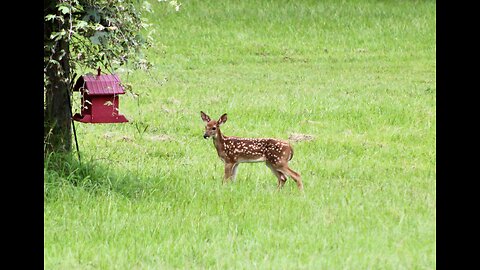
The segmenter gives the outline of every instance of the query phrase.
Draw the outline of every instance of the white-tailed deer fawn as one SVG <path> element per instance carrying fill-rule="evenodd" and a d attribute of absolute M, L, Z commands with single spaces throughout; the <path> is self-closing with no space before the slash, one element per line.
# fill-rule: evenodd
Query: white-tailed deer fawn
<path fill-rule="evenodd" d="M 220 126 L 227 121 L 227 114 L 223 114 L 218 121 L 213 120 L 202 111 L 201 116 L 202 120 L 206 123 L 204 137 L 206 139 L 212 136 L 214 145 L 217 151 L 218 155 L 225 163 L 224 182 L 226 182 L 230 179 L 235 179 L 239 163 L 250 162 L 265 162 L 278 179 L 278 189 L 282 188 L 289 176 L 295 181 L 299 189 L 303 191 L 303 186 L 300 175 L 288 167 L 288 162 L 293 158 L 293 149 L 288 142 L 276 139 L 268 138 L 244 138 L 224 136 L 220 130 Z"/>

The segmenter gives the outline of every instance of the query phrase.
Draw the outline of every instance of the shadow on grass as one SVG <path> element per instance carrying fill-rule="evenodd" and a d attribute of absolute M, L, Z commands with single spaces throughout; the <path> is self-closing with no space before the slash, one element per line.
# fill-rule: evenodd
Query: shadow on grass
<path fill-rule="evenodd" d="M 75 155 L 71 154 L 65 154 L 53 153 L 44 159 L 44 200 L 54 200 L 63 195 L 78 192 L 86 192 L 92 195 L 102 195 L 115 193 L 116 195 L 120 195 L 129 199 L 137 199 L 148 195 L 161 189 L 162 185 L 159 186 L 159 182 L 139 176 L 130 172 L 120 171 L 115 171 L 111 168 L 96 161 L 82 161 L 81 165 Z"/>

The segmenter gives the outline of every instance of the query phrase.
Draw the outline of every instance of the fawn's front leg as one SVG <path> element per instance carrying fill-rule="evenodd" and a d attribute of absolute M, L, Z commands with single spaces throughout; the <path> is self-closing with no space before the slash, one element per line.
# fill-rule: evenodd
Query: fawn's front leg
<path fill-rule="evenodd" d="M 223 182 L 225 183 L 229 181 L 228 180 L 232 178 L 233 172 L 233 168 L 235 164 L 236 163 L 227 163 L 226 161 L 225 166 L 224 174 L 224 178 Z"/>

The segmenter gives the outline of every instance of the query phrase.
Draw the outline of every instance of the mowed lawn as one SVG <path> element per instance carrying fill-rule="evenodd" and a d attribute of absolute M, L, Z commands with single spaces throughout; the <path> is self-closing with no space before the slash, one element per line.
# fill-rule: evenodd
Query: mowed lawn
<path fill-rule="evenodd" d="M 146 13 L 156 45 L 144 53 L 156 66 L 149 72 L 118 70 L 121 80 L 133 85 L 133 91 L 120 97 L 120 110 L 131 122 L 123 124 L 76 124 L 82 160 L 81 167 L 75 157 L 58 165 L 54 164 L 55 156 L 45 160 L 44 209 L 44 269 L 436 269 L 436 80 L 436 3 L 432 1 L 183 1 L 179 12 L 167 4 L 151 0 L 153 13 Z M 276 191 L 277 179 L 263 163 L 241 164 L 236 181 L 223 186 L 223 164 L 217 155 L 211 140 L 204 140 L 200 110 L 215 118 L 228 112 L 228 120 L 221 128 L 227 136 L 288 138 L 293 135 L 309 135 L 314 139 L 291 142 L 296 154 L 289 165 L 302 175 L 305 190 L 302 194 L 290 178 L 280 192 Z M 75 111 L 80 109 L 76 92 Z"/>

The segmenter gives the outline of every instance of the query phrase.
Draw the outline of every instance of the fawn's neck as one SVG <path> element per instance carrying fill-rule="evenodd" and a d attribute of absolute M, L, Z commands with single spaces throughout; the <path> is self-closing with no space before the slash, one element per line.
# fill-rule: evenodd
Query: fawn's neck
<path fill-rule="evenodd" d="M 220 128 L 217 128 L 217 132 L 215 136 L 214 138 L 213 136 L 213 141 L 215 145 L 219 144 L 223 144 L 225 138 L 221 132 Z"/>
<path fill-rule="evenodd" d="M 220 128 L 217 129 L 217 133 L 216 135 L 213 139 L 213 143 L 218 153 L 223 153 L 224 151 L 224 142 L 225 138 L 223 134 L 221 133 Z"/>

